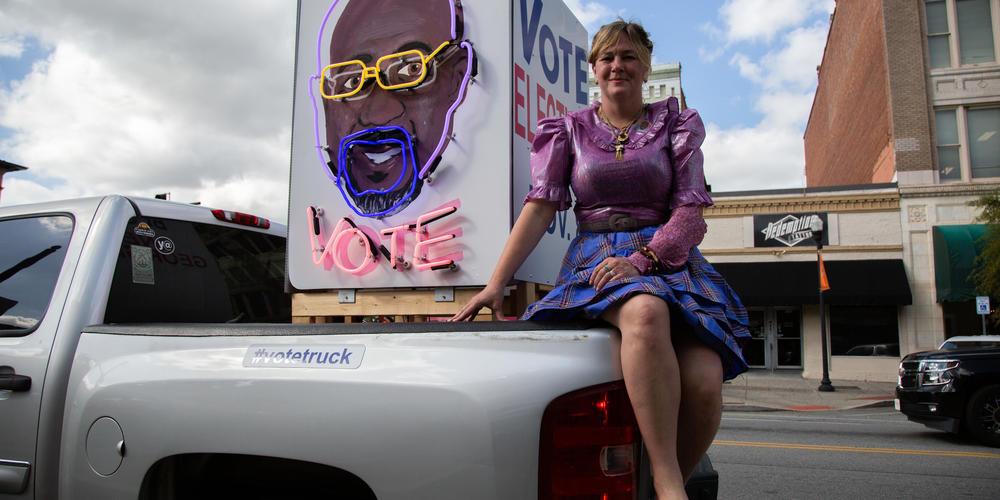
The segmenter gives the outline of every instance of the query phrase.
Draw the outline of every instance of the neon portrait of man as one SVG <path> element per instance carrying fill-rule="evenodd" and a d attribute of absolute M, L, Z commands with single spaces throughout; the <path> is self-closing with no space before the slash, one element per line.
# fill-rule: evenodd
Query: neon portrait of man
<path fill-rule="evenodd" d="M 319 112 L 316 107 L 316 141 L 323 167 L 354 212 L 361 216 L 379 218 L 390 216 L 406 208 L 419 194 L 427 177 L 437 166 L 452 134 L 454 113 L 465 97 L 466 90 L 475 71 L 475 57 L 471 44 L 463 39 L 464 19 L 460 0 L 435 0 L 424 2 L 392 0 L 355 0 L 347 4 L 332 30 L 328 47 L 323 45 L 323 34 L 327 27 L 327 18 L 321 25 L 317 59 L 321 68 L 312 81 L 313 101 L 321 100 L 326 133 L 321 133 Z M 334 2 L 327 14 L 329 18 L 339 0 Z"/>

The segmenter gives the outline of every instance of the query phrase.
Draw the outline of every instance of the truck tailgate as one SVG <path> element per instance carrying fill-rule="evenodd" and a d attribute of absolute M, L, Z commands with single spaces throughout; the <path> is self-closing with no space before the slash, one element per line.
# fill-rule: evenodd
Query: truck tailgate
<path fill-rule="evenodd" d="M 322 325 L 177 325 L 93 326 L 82 335 L 71 375 L 64 428 L 61 492 L 68 497 L 93 498 L 138 490 L 148 469 L 161 458 L 185 453 L 228 453 L 296 459 L 337 467 L 357 475 L 371 487 L 379 499 L 528 499 L 536 497 L 539 429 L 543 409 L 556 397 L 579 388 L 620 379 L 614 334 L 610 329 L 522 322 L 489 323 L 332 324 Z M 111 439 L 91 430 L 100 417 L 109 417 L 120 426 L 127 452 L 115 470 Z"/>

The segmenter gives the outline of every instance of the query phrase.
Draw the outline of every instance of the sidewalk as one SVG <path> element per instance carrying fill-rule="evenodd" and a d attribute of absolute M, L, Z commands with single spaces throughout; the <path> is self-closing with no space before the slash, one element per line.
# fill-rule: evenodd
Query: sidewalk
<path fill-rule="evenodd" d="M 749 371 L 723 384 L 723 411 L 757 411 L 782 410 L 805 411 L 848 409 L 867 407 L 893 406 L 895 382 L 842 381 L 832 380 L 835 392 L 818 392 L 819 380 L 802 378 L 800 373 L 774 373 Z"/>

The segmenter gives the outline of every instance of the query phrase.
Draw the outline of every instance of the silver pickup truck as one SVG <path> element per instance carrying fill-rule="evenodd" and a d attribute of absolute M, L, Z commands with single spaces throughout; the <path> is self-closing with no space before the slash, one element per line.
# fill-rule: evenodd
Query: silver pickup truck
<path fill-rule="evenodd" d="M 639 434 L 615 361 L 615 332 L 603 327 L 527 323 L 289 324 L 290 302 L 284 291 L 284 227 L 250 215 L 156 200 L 111 196 L 0 208 L 0 498 L 133 499 L 251 498 L 442 499 L 648 499 L 649 478 Z"/>

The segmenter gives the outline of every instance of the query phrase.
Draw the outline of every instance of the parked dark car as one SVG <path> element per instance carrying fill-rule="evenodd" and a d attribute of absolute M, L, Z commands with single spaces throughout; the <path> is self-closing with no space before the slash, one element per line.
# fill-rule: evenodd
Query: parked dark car
<path fill-rule="evenodd" d="M 937 429 L 955 433 L 964 432 L 988 446 L 1000 447 L 1000 347 L 947 349 L 921 352 L 906 355 L 900 362 L 898 384 L 896 390 L 896 409 L 906 415 L 909 420 Z"/>

